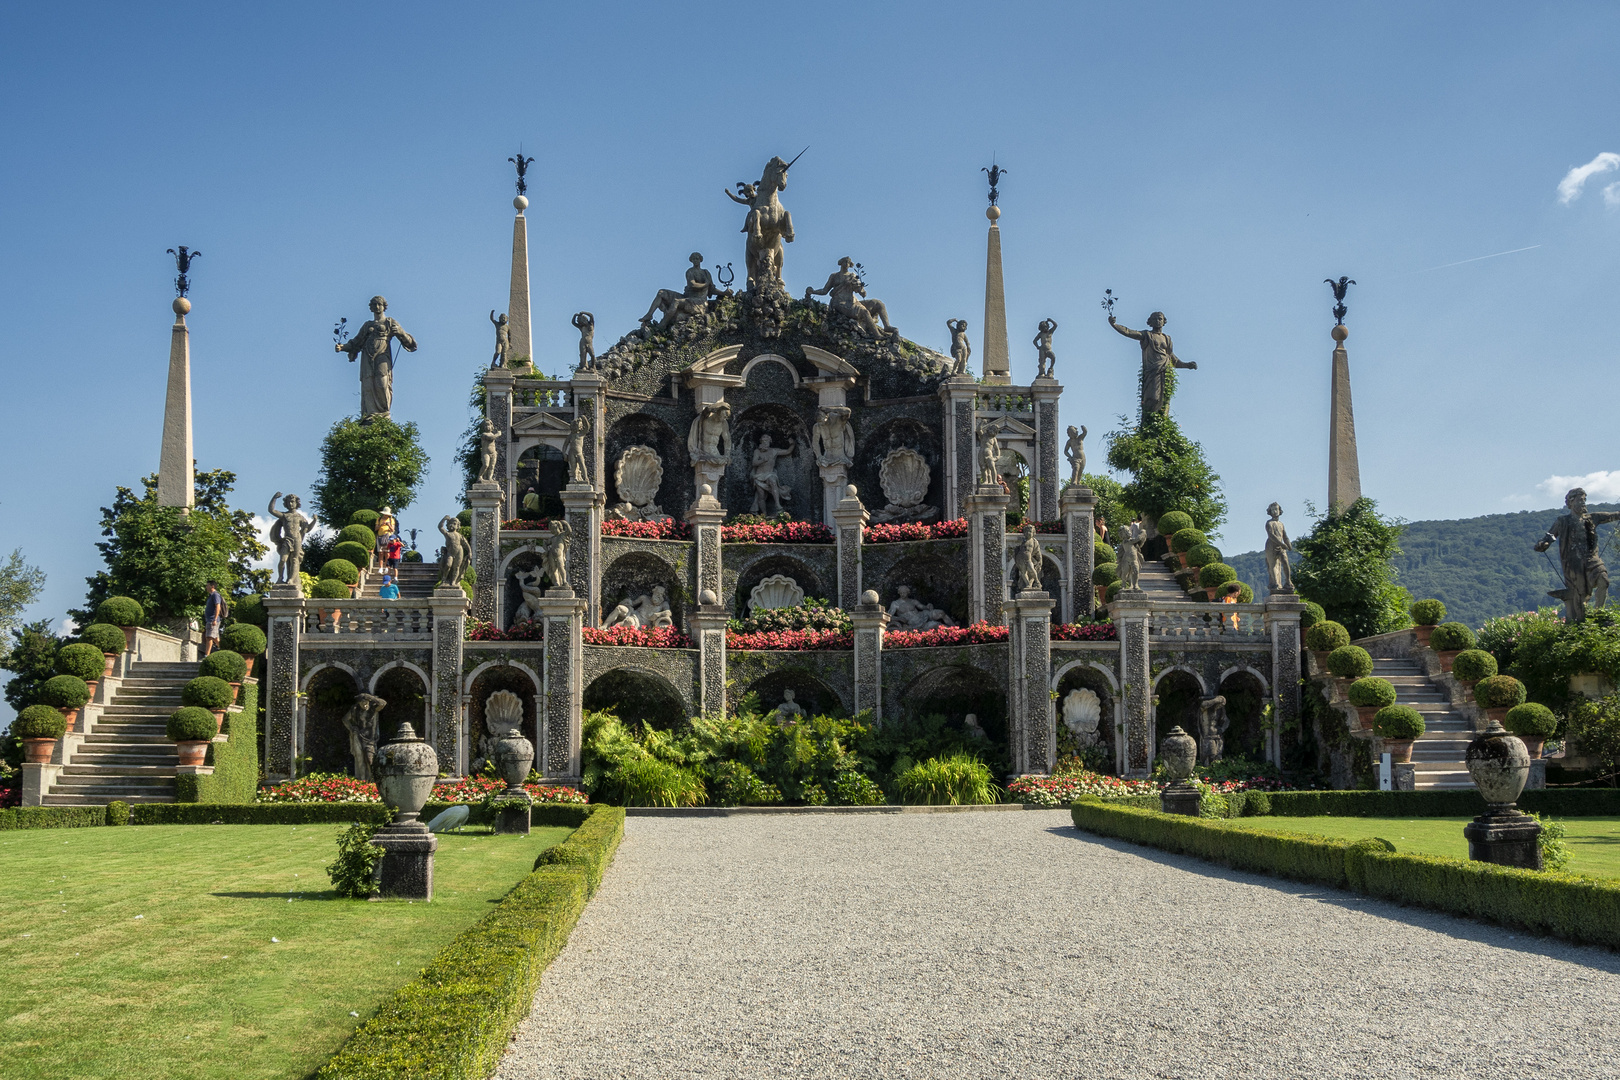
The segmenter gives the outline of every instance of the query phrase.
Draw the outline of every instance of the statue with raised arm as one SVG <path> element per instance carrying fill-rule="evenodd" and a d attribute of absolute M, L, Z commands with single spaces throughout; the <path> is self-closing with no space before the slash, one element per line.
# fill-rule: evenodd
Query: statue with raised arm
<path fill-rule="evenodd" d="M 596 362 L 596 355 L 594 349 L 594 316 L 591 312 L 583 311 L 572 316 L 571 324 L 580 332 L 578 370 L 585 371 L 592 370 Z"/>
<path fill-rule="evenodd" d="M 570 589 L 567 573 L 567 560 L 569 547 L 574 537 L 573 529 L 566 519 L 559 518 L 551 522 L 552 537 L 548 543 L 544 554 L 542 568 L 544 576 L 549 580 L 551 589 Z"/>
<path fill-rule="evenodd" d="M 828 295 L 830 309 L 854 320 L 866 336 L 879 339 L 885 336 L 898 336 L 898 330 L 890 322 L 886 306 L 882 301 L 873 299 L 855 299 L 866 295 L 865 284 L 854 270 L 855 262 L 848 256 L 838 259 L 839 270 L 830 275 L 825 285 L 819 289 L 806 288 L 805 301 L 819 295 Z"/>
<path fill-rule="evenodd" d="M 818 466 L 848 466 L 854 464 L 855 438 L 850 420 L 851 410 L 844 406 L 826 406 L 819 411 L 819 418 L 812 431 L 812 443 Z"/>
<path fill-rule="evenodd" d="M 1026 524 L 1022 531 L 1022 538 L 1015 549 L 1014 564 L 1018 582 L 1018 591 L 1040 591 L 1042 586 L 1041 577 L 1043 558 L 1041 545 L 1037 537 L 1036 528 L 1033 524 Z"/>
<path fill-rule="evenodd" d="M 1148 318 L 1148 329 L 1140 331 L 1132 330 L 1118 324 L 1111 313 L 1108 317 L 1109 324 L 1120 334 L 1138 341 L 1141 348 L 1142 363 L 1141 374 L 1141 420 L 1154 413 L 1166 413 L 1168 406 L 1168 378 L 1172 369 L 1197 369 L 1197 362 L 1184 362 L 1174 355 L 1172 339 L 1162 331 L 1168 321 L 1162 312 L 1153 312 Z"/>
<path fill-rule="evenodd" d="M 1033 341 L 1038 351 L 1038 362 L 1037 378 L 1052 378 L 1055 367 L 1055 355 L 1053 351 L 1053 336 L 1057 327 L 1055 320 L 1048 318 L 1041 321 L 1038 325 L 1038 332 Z"/>
<path fill-rule="evenodd" d="M 495 350 L 491 367 L 505 367 L 510 365 L 512 347 L 508 314 L 503 313 L 497 317 L 493 308 L 489 317 L 495 328 L 496 339 Z"/>
<path fill-rule="evenodd" d="M 1088 431 L 1084 426 L 1077 428 L 1071 425 L 1067 430 L 1067 439 L 1064 450 L 1065 456 L 1071 465 L 1071 473 L 1070 484 L 1077 486 L 1082 485 L 1086 464 L 1086 456 L 1083 443 Z"/>
<path fill-rule="evenodd" d="M 1139 519 L 1129 522 L 1120 538 L 1116 550 L 1120 592 L 1138 590 L 1140 569 L 1142 565 L 1142 546 L 1147 538 L 1145 530 Z"/>
<path fill-rule="evenodd" d="M 1588 607 L 1599 608 L 1605 606 L 1609 581 L 1608 571 L 1599 554 L 1596 525 L 1620 520 L 1620 512 L 1588 512 L 1586 491 L 1575 487 L 1566 494 L 1565 505 L 1568 512 L 1558 518 L 1533 549 L 1544 553 L 1555 541 L 1559 547 L 1559 558 L 1565 588 L 1549 592 L 1549 596 L 1564 601 L 1567 625 L 1584 622 Z"/>
<path fill-rule="evenodd" d="M 1284 526 L 1280 520 L 1282 509 L 1279 503 L 1273 502 L 1268 508 L 1269 519 L 1266 524 L 1266 538 L 1264 553 L 1268 574 L 1270 593 L 1294 593 L 1291 572 L 1290 556 L 1292 548 Z"/>
<path fill-rule="evenodd" d="M 649 326 L 655 314 L 662 316 L 658 328 L 663 329 L 695 315 L 707 315 L 710 300 L 719 295 L 709 271 L 702 267 L 702 253 L 694 252 L 689 256 L 691 265 L 685 273 L 685 285 L 683 293 L 667 289 L 659 290 L 647 312 L 639 321 L 643 327 Z"/>
<path fill-rule="evenodd" d="M 1198 762 L 1203 765 L 1211 765 L 1224 755 L 1224 734 L 1230 725 L 1226 710 L 1227 700 L 1221 694 L 1201 700 L 1198 707 Z"/>
<path fill-rule="evenodd" d="M 372 768 L 380 738 L 379 733 L 380 712 L 388 703 L 383 699 L 367 692 L 356 695 L 348 712 L 343 716 L 341 723 L 347 729 L 355 779 L 366 783 L 373 782 Z"/>
<path fill-rule="evenodd" d="M 477 482 L 481 484 L 495 483 L 498 458 L 497 445 L 500 435 L 495 429 L 491 421 L 486 417 L 483 422 L 479 436 L 480 452 L 478 478 Z"/>
<path fill-rule="evenodd" d="M 967 333 L 968 325 L 966 319 L 947 319 L 946 325 L 951 335 L 950 353 L 953 359 L 952 375 L 965 375 L 971 354 L 971 348 Z"/>
<path fill-rule="evenodd" d="M 977 432 L 979 446 L 978 461 L 978 486 L 983 487 L 1000 487 L 999 463 L 1001 452 L 998 436 L 998 428 L 995 421 L 987 420 L 980 425 Z"/>
<path fill-rule="evenodd" d="M 754 500 L 750 512 L 767 516 L 774 516 L 782 512 L 782 504 L 791 500 L 791 492 L 781 481 L 777 474 L 778 460 L 792 454 L 792 447 L 780 448 L 771 446 L 771 436 L 762 433 L 756 448 L 752 453 L 750 465 L 750 478 L 754 493 Z"/>
<path fill-rule="evenodd" d="M 461 532 L 459 518 L 447 515 L 440 520 L 438 528 L 445 541 L 442 558 L 441 575 L 437 585 L 441 587 L 459 587 L 470 562 L 470 546 Z"/>
<path fill-rule="evenodd" d="M 791 214 L 780 204 L 779 193 L 785 190 L 788 172 L 792 164 L 798 160 L 797 155 L 791 163 L 774 156 L 766 165 L 757 185 L 738 184 L 737 195 L 728 190 L 724 193 L 734 201 L 748 206 L 749 210 L 742 231 L 746 234 L 745 263 L 747 274 L 747 287 L 751 290 L 762 288 L 769 283 L 781 284 L 785 242 L 793 242 L 794 236 Z"/>
<path fill-rule="evenodd" d="M 303 544 L 318 522 L 315 516 L 306 517 L 300 512 L 301 500 L 297 495 L 288 494 L 285 499 L 279 491 L 270 500 L 268 513 L 274 519 L 268 536 L 278 555 L 277 582 L 299 585 Z M 277 499 L 282 499 L 284 510 L 278 511 L 275 505 Z"/>
<path fill-rule="evenodd" d="M 588 450 L 587 443 L 587 435 L 590 429 L 590 420 L 588 414 L 578 412 L 571 424 L 565 447 L 564 457 L 570 485 L 578 484 L 589 485 L 590 481 L 586 464 Z"/>
<path fill-rule="evenodd" d="M 379 295 L 372 298 L 369 304 L 372 316 L 351 339 L 335 344 L 335 352 L 347 353 L 351 362 L 360 361 L 361 403 L 362 419 L 375 415 L 388 416 L 391 408 L 393 357 L 391 346 L 396 339 L 407 352 L 415 352 L 418 344 L 394 319 L 385 315 L 387 303 L 385 298 Z"/>

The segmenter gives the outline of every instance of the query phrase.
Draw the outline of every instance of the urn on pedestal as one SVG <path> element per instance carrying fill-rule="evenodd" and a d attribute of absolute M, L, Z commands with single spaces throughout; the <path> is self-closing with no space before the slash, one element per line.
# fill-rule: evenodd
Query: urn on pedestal
<path fill-rule="evenodd" d="M 1160 751 L 1165 770 L 1173 782 L 1160 793 L 1163 812 L 1198 817 L 1200 792 L 1196 785 L 1190 782 L 1197 760 L 1197 742 L 1179 726 L 1174 726 L 1161 743 Z"/>
<path fill-rule="evenodd" d="M 395 737 L 379 749 L 372 769 L 383 802 L 394 811 L 393 823 L 375 833 L 371 842 L 384 850 L 384 858 L 378 863 L 378 899 L 432 900 L 433 857 L 438 840 L 418 818 L 431 792 L 438 772 L 438 758 L 431 745 L 417 735 L 409 722 L 402 722 Z"/>
<path fill-rule="evenodd" d="M 485 722 L 490 734 L 489 758 L 508 787 L 495 799 L 496 812 L 495 829 L 497 834 L 529 834 L 531 799 L 524 786 L 535 756 L 534 744 L 521 734 L 522 702 L 518 695 L 506 690 L 497 690 L 486 701 Z"/>
<path fill-rule="evenodd" d="M 1530 756 L 1523 742 L 1493 720 L 1487 729 L 1469 744 L 1465 757 L 1467 767 L 1480 793 L 1488 804 L 1486 812 L 1464 827 L 1470 859 L 1535 870 L 1543 869 L 1538 839 L 1542 827 L 1534 819 L 1515 808 L 1516 800 L 1524 789 L 1530 770 Z"/>

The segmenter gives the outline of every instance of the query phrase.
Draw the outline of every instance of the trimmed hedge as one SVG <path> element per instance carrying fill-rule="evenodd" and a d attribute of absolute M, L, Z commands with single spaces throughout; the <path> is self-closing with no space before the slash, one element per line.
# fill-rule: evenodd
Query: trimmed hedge
<path fill-rule="evenodd" d="M 1308 649 L 1319 652 L 1328 652 L 1349 645 L 1350 639 L 1348 631 L 1342 624 L 1329 620 L 1322 620 L 1311 625 L 1305 632 L 1305 644 Z"/>
<path fill-rule="evenodd" d="M 1205 533 L 1195 528 L 1189 527 L 1176 531 L 1171 538 L 1171 550 L 1179 554 L 1187 552 L 1198 545 L 1207 543 L 1208 539 Z"/>
<path fill-rule="evenodd" d="M 1094 540 L 1094 565 L 1117 562 L 1117 553 L 1113 546 L 1099 540 Z"/>
<path fill-rule="evenodd" d="M 209 751 L 209 762 L 215 769 L 213 775 L 185 775 L 176 777 L 176 800 L 180 803 L 209 804 L 217 808 L 220 804 L 252 804 L 257 789 L 259 765 L 258 746 L 258 683 L 252 679 L 242 683 L 239 699 L 240 711 L 227 713 L 224 731 L 230 736 L 226 742 L 213 744 Z"/>
<path fill-rule="evenodd" d="M 339 533 L 337 539 L 338 544 L 349 543 L 364 548 L 368 554 L 375 547 L 377 540 L 377 534 L 370 525 L 357 523 L 345 526 Z"/>
<path fill-rule="evenodd" d="M 66 734 L 66 719 L 60 710 L 49 705 L 35 704 L 23 708 L 12 723 L 10 730 L 13 735 L 19 738 L 41 738 L 60 739 Z"/>
<path fill-rule="evenodd" d="M 1374 732 L 1383 739 L 1402 740 L 1415 739 L 1422 735 L 1426 727 L 1422 714 L 1410 706 L 1394 704 L 1380 709 L 1374 718 Z"/>
<path fill-rule="evenodd" d="M 1446 610 L 1444 603 L 1437 599 L 1422 599 L 1413 602 L 1409 608 L 1409 612 L 1414 622 L 1419 625 L 1433 626 L 1441 623 L 1445 620 Z"/>
<path fill-rule="evenodd" d="M 340 581 L 332 579 L 323 579 L 318 581 L 310 591 L 310 598 L 325 599 L 346 600 L 351 598 L 351 588 Z"/>
<path fill-rule="evenodd" d="M 528 1011 L 545 969 L 562 948 L 623 837 L 624 809 L 600 805 L 564 842 L 542 854 L 538 868 L 498 902 L 494 910 L 439 952 L 417 979 L 388 998 L 316 1074 L 318 1080 L 404 1080 L 418 1077 L 482 1080 L 494 1071 L 518 1022 Z"/>
<path fill-rule="evenodd" d="M 1413 818 L 1440 817 L 1472 817 L 1484 812 L 1487 805 L 1475 789 L 1441 791 L 1366 791 L 1362 790 L 1270 792 L 1272 815 L 1290 817 L 1327 816 Z M 1620 815 L 1620 789 L 1608 788 L 1526 790 L 1516 802 L 1520 809 L 1558 817 L 1605 816 Z"/>
<path fill-rule="evenodd" d="M 1369 653 L 1363 648 L 1352 645 L 1346 645 L 1332 650 L 1327 659 L 1327 668 L 1335 677 L 1357 679 L 1370 675 L 1373 669 L 1373 662 Z"/>
<path fill-rule="evenodd" d="M 93 622 L 109 624 L 120 627 L 133 627 L 141 625 L 145 617 L 144 609 L 139 602 L 130 597 L 116 596 L 104 600 L 96 609 L 93 615 Z"/>
<path fill-rule="evenodd" d="M 212 652 L 199 663 L 199 674 L 218 678 L 228 683 L 239 682 L 246 676 L 246 661 L 241 655 L 228 649 L 220 648 Z"/>
<path fill-rule="evenodd" d="M 1504 728 L 1517 735 L 1544 739 L 1553 736 L 1557 727 L 1557 716 L 1548 708 L 1542 704 L 1526 702 L 1510 708 L 1504 719 Z"/>
<path fill-rule="evenodd" d="M 234 694 L 228 682 L 215 676 L 201 675 L 187 682 L 182 689 L 181 698 L 183 704 L 213 710 L 225 709 L 233 703 Z"/>
<path fill-rule="evenodd" d="M 1213 562 L 1200 567 L 1198 578 L 1199 585 L 1205 588 L 1217 588 L 1236 580 L 1237 572 L 1230 565 L 1220 562 Z"/>
<path fill-rule="evenodd" d="M 1348 689 L 1348 698 L 1352 706 L 1378 708 L 1394 705 L 1397 699 L 1397 692 L 1388 680 L 1372 676 L 1357 679 Z"/>
<path fill-rule="evenodd" d="M 167 721 L 166 730 L 168 738 L 177 742 L 184 741 L 211 741 L 218 731 L 213 713 L 205 708 L 194 706 L 183 706 L 173 712 Z"/>
<path fill-rule="evenodd" d="M 371 548 L 355 543 L 346 542 L 338 544 L 332 549 L 329 561 L 336 560 L 349 563 L 357 568 L 364 566 L 369 566 L 372 552 Z"/>
<path fill-rule="evenodd" d="M 1487 651 L 1475 648 L 1461 651 L 1454 657 L 1452 665 L 1452 674 L 1459 680 L 1472 683 L 1494 676 L 1498 673 L 1498 663 L 1495 657 Z"/>
<path fill-rule="evenodd" d="M 1510 708 L 1523 704 L 1527 698 L 1527 688 L 1511 675 L 1496 675 L 1479 681 L 1474 688 L 1475 702 L 1482 708 Z"/>
<path fill-rule="evenodd" d="M 78 709 L 89 701 L 91 695 L 85 680 L 73 675 L 63 674 L 54 676 L 43 683 L 37 693 L 38 702 L 62 709 Z"/>
<path fill-rule="evenodd" d="M 284 824 L 302 825 L 358 822 L 384 824 L 389 820 L 389 809 L 382 803 L 252 803 L 235 805 L 179 802 L 174 804 L 138 804 L 132 807 L 132 823 L 144 825 L 189 824 L 261 825 Z M 534 826 L 578 828 L 590 814 L 595 804 L 536 804 L 531 809 L 531 821 Z M 489 824 L 492 813 L 479 804 L 454 804 L 429 802 L 421 813 L 424 823 L 452 805 L 466 805 L 470 811 L 468 824 Z"/>
<path fill-rule="evenodd" d="M 331 558 L 326 561 L 320 572 L 320 580 L 335 580 L 350 586 L 354 585 L 358 582 L 359 570 L 356 564 L 347 560 L 338 558 Z"/>
<path fill-rule="evenodd" d="M 1161 536 L 1172 537 L 1185 530 L 1193 528 L 1194 522 L 1190 515 L 1182 511 L 1171 510 L 1167 512 L 1158 518 L 1155 527 Z"/>
<path fill-rule="evenodd" d="M 79 632 L 80 641 L 94 646 L 104 654 L 122 654 L 126 648 L 126 641 L 123 632 L 119 627 L 106 623 L 92 623 Z"/>
<path fill-rule="evenodd" d="M 1206 543 L 1192 548 L 1185 553 L 1187 566 L 1201 568 L 1208 564 L 1221 562 L 1222 558 L 1221 552 L 1213 545 Z"/>
<path fill-rule="evenodd" d="M 98 806 L 33 806 L 0 809 L 0 830 L 97 827 L 106 824 L 106 808 Z"/>
<path fill-rule="evenodd" d="M 1325 609 L 1320 604 L 1306 600 L 1305 609 L 1301 614 L 1300 623 L 1302 631 L 1308 630 L 1313 626 L 1326 621 Z"/>
<path fill-rule="evenodd" d="M 1430 637 L 1430 647 L 1437 651 L 1469 650 L 1475 647 L 1477 640 L 1472 630 L 1461 622 L 1447 622 L 1436 626 Z"/>
<path fill-rule="evenodd" d="M 96 646 L 86 643 L 67 644 L 58 650 L 53 662 L 55 671 L 60 674 L 74 676 L 85 681 L 98 680 L 102 677 L 106 665 L 105 654 Z"/>
<path fill-rule="evenodd" d="M 1094 568 L 1091 579 L 1093 585 L 1107 586 L 1119 580 L 1116 563 L 1111 562 L 1097 564 Z"/>
<path fill-rule="evenodd" d="M 221 646 L 245 658 L 263 654 L 267 645 L 267 639 L 264 631 L 251 623 L 239 622 L 226 627 L 222 631 L 220 640 Z"/>
<path fill-rule="evenodd" d="M 381 515 L 376 510 L 362 509 L 352 512 L 349 525 L 361 525 L 373 530 Z"/>

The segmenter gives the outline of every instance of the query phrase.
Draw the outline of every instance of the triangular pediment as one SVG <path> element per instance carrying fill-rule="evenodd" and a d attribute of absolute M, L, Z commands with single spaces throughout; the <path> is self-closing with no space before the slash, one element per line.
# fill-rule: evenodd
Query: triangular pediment
<path fill-rule="evenodd" d="M 522 417 L 512 425 L 512 436 L 567 435 L 570 430 L 570 420 L 564 416 L 546 411 L 538 411 Z"/>

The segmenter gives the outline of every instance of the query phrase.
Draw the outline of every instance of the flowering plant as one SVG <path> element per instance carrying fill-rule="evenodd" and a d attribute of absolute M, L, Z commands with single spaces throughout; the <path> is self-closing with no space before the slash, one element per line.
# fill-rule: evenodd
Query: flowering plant
<path fill-rule="evenodd" d="M 1050 641 L 1118 641 L 1117 626 L 1111 622 L 1086 623 L 1054 624 L 1050 627 Z"/>
<path fill-rule="evenodd" d="M 336 803 L 343 802 L 376 803 L 381 801 L 375 784 L 362 782 L 344 774 L 312 773 L 298 779 L 260 788 L 256 794 L 256 801 L 262 803 Z M 429 801 L 443 803 L 479 803 L 493 792 L 505 789 L 505 781 L 493 776 L 469 776 L 441 780 L 435 784 Z M 530 782 L 523 787 L 537 803 L 585 803 L 589 800 L 584 793 L 571 787 L 546 785 Z"/>
<path fill-rule="evenodd" d="M 727 649 L 798 650 L 845 650 L 853 648 L 853 632 L 848 630 L 835 630 L 798 629 L 741 633 L 727 629 Z"/>
<path fill-rule="evenodd" d="M 600 534 L 604 536 L 618 536 L 640 539 L 663 540 L 686 540 L 690 538 L 690 526 L 686 522 L 672 518 L 655 521 L 632 521 L 621 519 L 608 519 L 603 521 L 600 528 Z"/>
<path fill-rule="evenodd" d="M 833 531 L 823 524 L 800 521 L 783 520 L 721 525 L 722 543 L 830 543 L 835 541 Z"/>
<path fill-rule="evenodd" d="M 894 631 L 884 635 L 883 644 L 885 649 L 902 649 L 906 648 L 982 644 L 1008 641 L 1010 631 L 1008 627 L 992 625 L 982 621 L 966 627 L 954 626 L 921 631 Z"/>
<path fill-rule="evenodd" d="M 538 619 L 524 620 L 504 630 L 499 629 L 494 623 L 468 619 L 463 639 L 471 641 L 543 641 L 543 621 Z"/>
<path fill-rule="evenodd" d="M 587 645 L 636 646 L 658 648 L 687 648 L 691 644 L 686 634 L 674 627 L 662 627 L 642 628 L 621 625 L 609 628 L 583 627 L 582 640 Z"/>
<path fill-rule="evenodd" d="M 499 528 L 503 531 L 539 531 L 550 530 L 550 519 L 531 519 L 515 518 L 502 521 Z"/>
<path fill-rule="evenodd" d="M 490 801 L 491 797 L 506 789 L 505 781 L 495 776 L 481 775 L 445 779 L 435 784 L 431 801 L 464 804 Z M 535 782 L 526 782 L 522 787 L 536 802 L 557 803 L 588 803 L 588 797 L 582 792 L 571 787 L 543 785 Z M 538 775 L 531 770 L 531 777 Z"/>
<path fill-rule="evenodd" d="M 1030 805 L 1049 807 L 1068 805 L 1084 794 L 1108 797 L 1158 794 L 1159 784 L 1145 780 L 1130 780 L 1088 771 L 1046 776 L 1023 776 L 1012 781 L 1006 786 L 1010 796 L 1016 801 Z"/>
<path fill-rule="evenodd" d="M 968 536 L 969 527 L 967 519 L 963 518 L 931 524 L 914 523 L 896 524 L 880 524 L 868 526 L 863 533 L 863 542 L 870 544 L 905 541 L 936 539 L 952 539 Z"/>
<path fill-rule="evenodd" d="M 746 619 L 728 621 L 727 629 L 740 634 L 789 630 L 834 630 L 849 631 L 854 628 L 850 617 L 843 609 L 831 606 L 826 599 L 806 597 L 796 607 L 769 609 L 758 609 Z"/>

